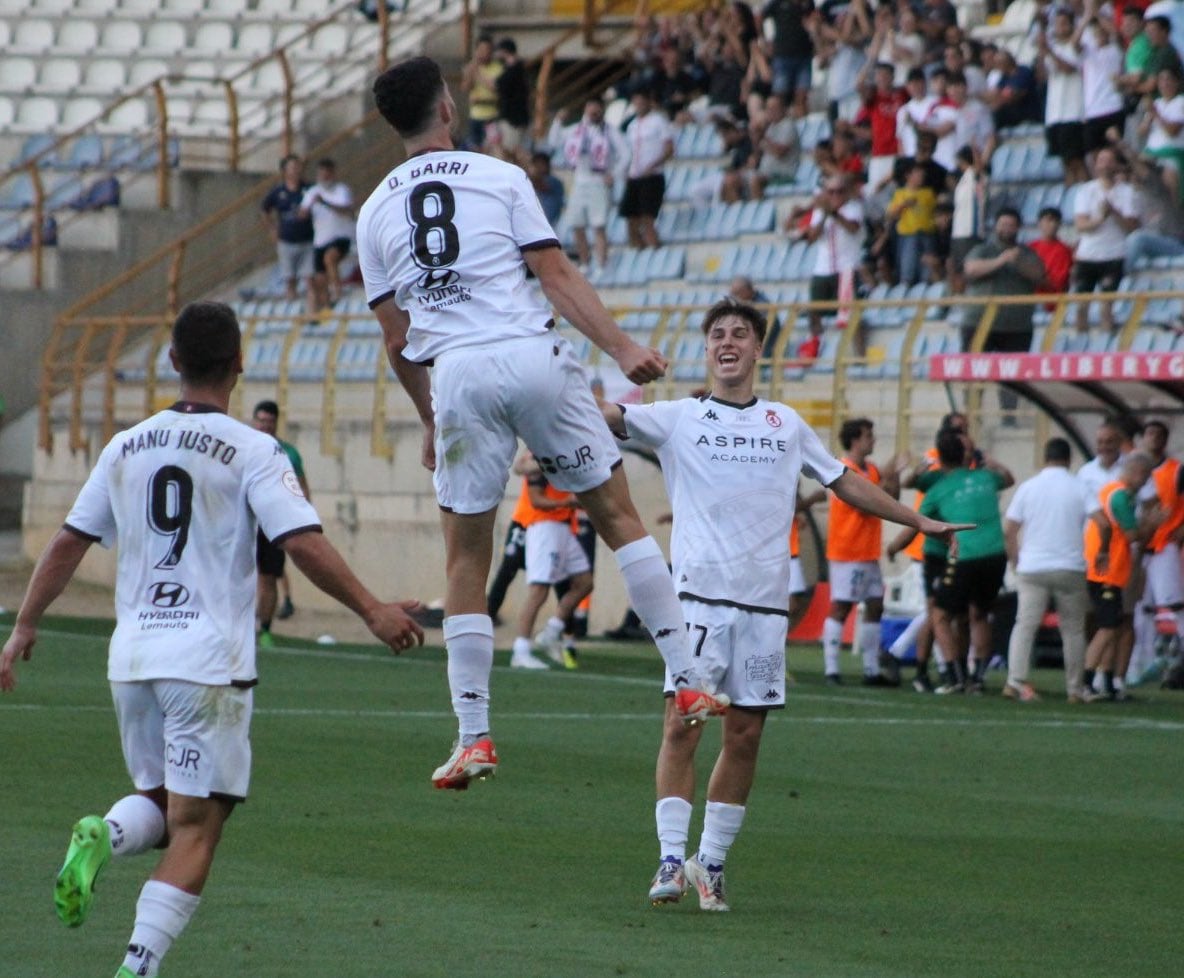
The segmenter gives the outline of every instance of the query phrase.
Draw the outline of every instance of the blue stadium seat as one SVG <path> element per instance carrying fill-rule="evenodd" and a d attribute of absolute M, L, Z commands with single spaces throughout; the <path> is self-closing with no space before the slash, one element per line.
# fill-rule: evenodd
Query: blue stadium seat
<path fill-rule="evenodd" d="M 301 338 L 294 343 L 288 356 L 288 375 L 290 379 L 300 381 L 321 380 L 324 376 L 328 351 L 330 342 L 328 338 L 318 337 L 314 338 Z"/>
<path fill-rule="evenodd" d="M 0 210 L 22 210 L 32 206 L 35 199 L 35 191 L 31 175 L 25 171 L 17 174 L 0 186 Z"/>
<path fill-rule="evenodd" d="M 74 170 L 97 169 L 103 165 L 104 153 L 104 147 L 102 138 L 96 134 L 89 133 L 81 135 L 75 139 L 66 157 L 58 164 L 60 168 Z"/>
<path fill-rule="evenodd" d="M 53 146 L 57 138 L 53 133 L 35 133 L 27 137 L 18 153 L 13 165 L 18 165 L 29 161 L 39 154 Z M 37 165 L 41 167 L 50 167 L 56 165 L 58 161 L 56 153 L 49 153 L 40 157 Z"/>

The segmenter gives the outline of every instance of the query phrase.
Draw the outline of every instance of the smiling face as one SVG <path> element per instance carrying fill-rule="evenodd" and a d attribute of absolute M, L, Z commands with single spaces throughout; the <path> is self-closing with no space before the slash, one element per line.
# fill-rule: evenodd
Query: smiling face
<path fill-rule="evenodd" d="M 750 323 L 744 318 L 734 315 L 723 315 L 712 324 L 706 335 L 706 350 L 708 369 L 713 381 L 724 387 L 735 387 L 751 381 L 756 362 L 760 354 L 762 342 Z"/>

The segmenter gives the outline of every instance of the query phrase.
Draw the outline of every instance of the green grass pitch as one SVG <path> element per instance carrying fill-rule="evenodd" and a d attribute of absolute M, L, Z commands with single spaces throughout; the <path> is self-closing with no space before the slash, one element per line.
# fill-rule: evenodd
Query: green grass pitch
<path fill-rule="evenodd" d="M 816 650 L 795 650 L 789 707 L 770 719 L 747 823 L 727 863 L 732 914 L 702 914 L 694 898 L 654 910 L 644 897 L 655 863 L 652 768 L 660 731 L 657 654 L 645 647 L 588 646 L 580 673 L 511 673 L 502 652 L 494 678 L 495 732 L 503 763 L 498 778 L 461 793 L 433 791 L 428 774 L 446 756 L 453 734 L 441 649 L 427 649 L 396 659 L 373 648 L 292 642 L 261 655 L 253 738 L 255 760 L 251 799 L 231 818 L 199 913 L 164 963 L 163 978 L 436 976 L 494 978 L 673 975 L 946 978 L 1166 978 L 1180 973 L 1179 909 L 1184 903 L 1182 752 L 1184 696 L 1152 690 L 1130 705 L 1066 706 L 1062 698 L 1018 706 L 999 697 L 942 699 L 901 691 L 823 688 Z M 114 862 L 101 877 L 92 918 L 79 931 L 66 930 L 54 918 L 50 887 L 76 816 L 104 810 L 127 789 L 104 673 L 105 623 L 54 619 L 22 672 L 18 691 L 0 700 L 0 760 L 5 836 L 0 852 L 0 977 L 111 978 L 121 958 L 139 888 L 154 862 L 150 855 Z M 705 734 L 699 768 L 704 784 L 719 740 L 717 723 Z M 1060 674 L 1039 673 L 1038 686 L 1055 692 Z M 703 806 L 700 791 L 690 841 L 698 840 Z"/>

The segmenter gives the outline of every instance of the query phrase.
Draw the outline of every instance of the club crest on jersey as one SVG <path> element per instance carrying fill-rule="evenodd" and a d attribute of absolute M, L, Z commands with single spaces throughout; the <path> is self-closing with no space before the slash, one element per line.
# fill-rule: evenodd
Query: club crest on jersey
<path fill-rule="evenodd" d="M 293 470 L 288 470 L 284 472 L 281 481 L 285 488 L 298 497 L 304 498 L 304 493 L 298 477 Z"/>
<path fill-rule="evenodd" d="M 429 269 L 422 274 L 416 283 L 418 287 L 426 291 L 442 289 L 454 284 L 459 280 L 460 276 L 457 272 L 451 269 Z"/>
<path fill-rule="evenodd" d="M 765 420 L 772 428 L 780 428 L 782 425 L 782 421 L 780 417 L 774 409 L 767 409 Z"/>

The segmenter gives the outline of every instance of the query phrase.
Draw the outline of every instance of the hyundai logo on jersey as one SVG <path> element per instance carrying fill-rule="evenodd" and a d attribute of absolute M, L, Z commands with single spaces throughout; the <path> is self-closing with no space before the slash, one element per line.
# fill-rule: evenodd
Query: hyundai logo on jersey
<path fill-rule="evenodd" d="M 190 598 L 190 592 L 183 585 L 173 582 L 158 582 L 151 585 L 148 590 L 152 605 L 159 608 L 177 608 L 187 603 Z"/>

